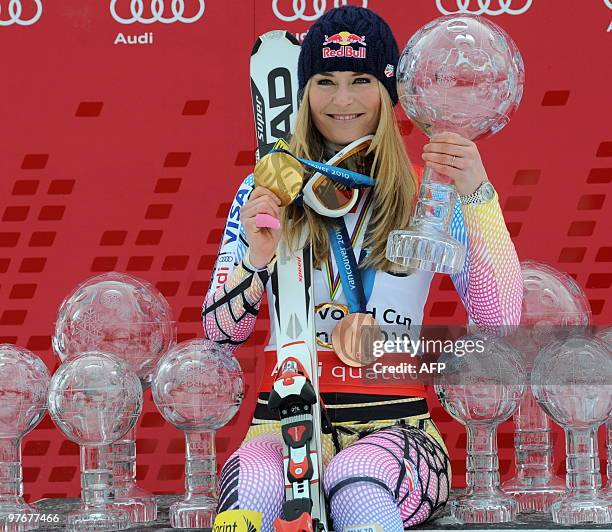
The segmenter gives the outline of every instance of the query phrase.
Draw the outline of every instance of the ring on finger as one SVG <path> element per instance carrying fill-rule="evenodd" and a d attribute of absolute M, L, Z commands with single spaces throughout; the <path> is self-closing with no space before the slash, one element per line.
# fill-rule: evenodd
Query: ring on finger
<path fill-rule="evenodd" d="M 456 168 L 458 168 L 455 165 L 456 156 L 454 155 L 453 155 L 449 166 Z"/>

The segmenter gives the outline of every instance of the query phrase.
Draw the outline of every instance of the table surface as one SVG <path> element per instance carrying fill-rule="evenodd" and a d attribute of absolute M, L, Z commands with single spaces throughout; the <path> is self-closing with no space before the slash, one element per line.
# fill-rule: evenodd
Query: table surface
<path fill-rule="evenodd" d="M 517 521 L 511 523 L 487 525 L 462 524 L 450 516 L 447 505 L 441 517 L 414 528 L 416 530 L 522 530 L 555 530 L 559 529 L 588 530 L 600 529 L 611 530 L 611 525 L 583 525 L 571 527 L 561 527 L 552 522 L 550 513 L 519 514 Z M 56 530 L 64 528 L 64 515 L 79 505 L 80 499 L 42 499 L 32 504 L 42 514 L 50 515 L 59 514 L 59 523 L 45 525 L 37 530 Z M 170 527 L 169 520 L 169 505 L 183 497 L 180 495 L 161 495 L 156 497 L 158 502 L 158 513 L 157 520 L 151 523 L 135 525 L 129 529 L 147 531 L 151 530 L 164 531 L 176 530 Z M 458 495 L 462 490 L 451 490 L 452 495 Z M 182 529 L 186 530 L 211 530 L 209 529 Z"/>

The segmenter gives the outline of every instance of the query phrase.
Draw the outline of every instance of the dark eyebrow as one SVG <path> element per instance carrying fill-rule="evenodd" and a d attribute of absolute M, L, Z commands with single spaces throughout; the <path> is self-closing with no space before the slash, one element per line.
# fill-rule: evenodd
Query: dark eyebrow
<path fill-rule="evenodd" d="M 320 72 L 319 75 L 330 77 L 334 77 L 334 74 L 329 72 Z M 354 72 L 352 77 L 356 77 L 366 75 L 366 73 L 360 72 Z"/>

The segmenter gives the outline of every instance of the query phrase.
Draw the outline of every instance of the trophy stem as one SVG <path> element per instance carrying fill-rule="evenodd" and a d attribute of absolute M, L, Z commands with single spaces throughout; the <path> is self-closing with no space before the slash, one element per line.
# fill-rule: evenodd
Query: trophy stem
<path fill-rule="evenodd" d="M 209 430 L 198 432 L 185 432 L 186 444 L 185 482 L 186 493 L 184 499 L 173 504 L 170 508 L 170 523 L 173 528 L 191 528 L 212 527 L 215 518 L 218 498 L 216 471 L 215 432 Z"/>
<path fill-rule="evenodd" d="M 519 512 L 548 511 L 552 503 L 565 492 L 565 482 L 554 476 L 553 455 L 553 448 L 551 438 L 550 422 L 542 408 L 538 404 L 529 386 L 514 416 L 515 432 L 515 450 L 516 476 L 505 482 L 503 486 L 504 491 L 512 494 L 519 504 Z"/>
<path fill-rule="evenodd" d="M 439 231 L 447 231 L 451 221 L 455 203 L 457 199 L 457 195 L 456 190 L 450 179 L 436 172 L 431 167 L 426 167 L 423 174 L 422 183 L 419 192 L 419 197 L 412 218 L 412 223 L 416 226 L 427 226 Z"/>
<path fill-rule="evenodd" d="M 570 495 L 585 495 L 589 497 L 594 496 L 596 491 L 600 489 L 601 485 L 601 478 L 599 470 L 598 455 L 598 449 L 596 433 L 594 426 L 584 429 L 571 429 L 566 431 L 566 443 L 567 453 L 566 460 L 567 478 L 567 487 Z"/>
<path fill-rule="evenodd" d="M 157 503 L 154 496 L 136 485 L 136 426 L 134 425 L 122 438 L 111 445 L 113 473 L 114 503 L 129 512 L 132 523 L 141 523 L 153 521 L 157 518 Z"/>
<path fill-rule="evenodd" d="M 498 490 L 500 480 L 499 473 L 499 464 L 497 450 L 497 444 L 495 436 L 496 425 L 489 424 L 485 425 L 481 424 L 470 424 L 467 426 L 468 436 L 468 448 L 466 480 L 469 488 L 469 493 L 492 493 Z"/>
<path fill-rule="evenodd" d="M 88 530 L 122 530 L 130 527 L 129 515 L 119 508 L 114 508 L 111 503 L 112 493 L 112 472 L 108 446 L 88 446 L 82 445 L 80 449 L 81 469 L 81 484 L 82 504 L 79 509 L 68 514 L 66 520 L 66 530 L 73 532 Z"/>
<path fill-rule="evenodd" d="M 25 522 L 15 519 L 16 515 L 28 516 L 35 512 L 22 498 L 23 492 L 21 453 L 20 438 L 0 438 L 0 532 L 19 532 L 38 528 L 36 521 L 23 518 Z"/>
<path fill-rule="evenodd" d="M 548 418 L 542 409 L 537 404 L 530 389 L 523 398 L 515 415 L 515 442 L 517 478 L 529 484 L 530 479 L 543 478 L 547 479 L 553 477 L 553 448 L 551 442 L 551 431 Z"/>
<path fill-rule="evenodd" d="M 551 511 L 554 523 L 565 525 L 575 525 L 583 523 L 606 524 L 612 523 L 612 503 L 601 490 L 601 476 L 599 470 L 597 435 L 597 425 L 584 428 L 566 428 L 566 476 L 567 490 L 565 495 L 551 506 Z"/>
<path fill-rule="evenodd" d="M 204 431 L 200 432 L 185 432 L 186 442 L 185 485 L 187 498 L 204 496 L 215 499 L 218 497 L 217 488 L 217 471 L 215 441 L 215 431 Z"/>
<path fill-rule="evenodd" d="M 103 507 L 107 504 L 111 498 L 112 491 L 112 473 L 108 461 L 108 446 L 93 447 L 81 446 L 80 454 L 81 456 L 81 485 L 82 501 L 85 506 L 92 509 L 96 507 Z"/>
<path fill-rule="evenodd" d="M 21 455 L 20 440 L 16 438 L 0 438 L 0 506 L 3 502 L 19 500 L 23 494 Z"/>
<path fill-rule="evenodd" d="M 606 425 L 607 431 L 607 490 L 612 493 L 612 419 L 609 419 Z"/>
<path fill-rule="evenodd" d="M 515 519 L 518 505 L 516 501 L 502 491 L 499 487 L 500 480 L 496 436 L 497 424 L 490 423 L 467 423 L 467 430 L 468 435 L 466 472 L 467 488 L 465 495 L 456 499 L 451 502 L 451 515 L 465 523 L 498 523 L 509 522 Z"/>
<path fill-rule="evenodd" d="M 112 444 L 113 468 L 113 485 L 117 488 L 124 489 L 136 484 L 136 455 L 135 428 L 131 428 L 122 439 Z"/>
<path fill-rule="evenodd" d="M 449 228 L 458 196 L 455 188 L 448 178 L 439 174 L 427 167 L 424 173 L 416 206 L 407 230 L 398 230 L 390 232 L 387 243 L 386 258 L 391 261 L 406 267 L 435 272 L 454 274 L 460 270 L 464 263 L 466 251 L 465 246 L 450 235 Z"/>

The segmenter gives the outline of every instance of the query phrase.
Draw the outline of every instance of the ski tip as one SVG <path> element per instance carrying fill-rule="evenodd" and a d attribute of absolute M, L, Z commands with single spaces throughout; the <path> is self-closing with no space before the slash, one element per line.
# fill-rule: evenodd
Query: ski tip
<path fill-rule="evenodd" d="M 300 47 L 299 42 L 295 35 L 286 30 L 272 30 L 261 35 L 257 38 L 255 42 L 252 50 L 251 55 L 255 55 L 259 50 L 264 41 L 272 41 L 274 40 L 279 41 L 286 40 L 293 45 Z"/>

